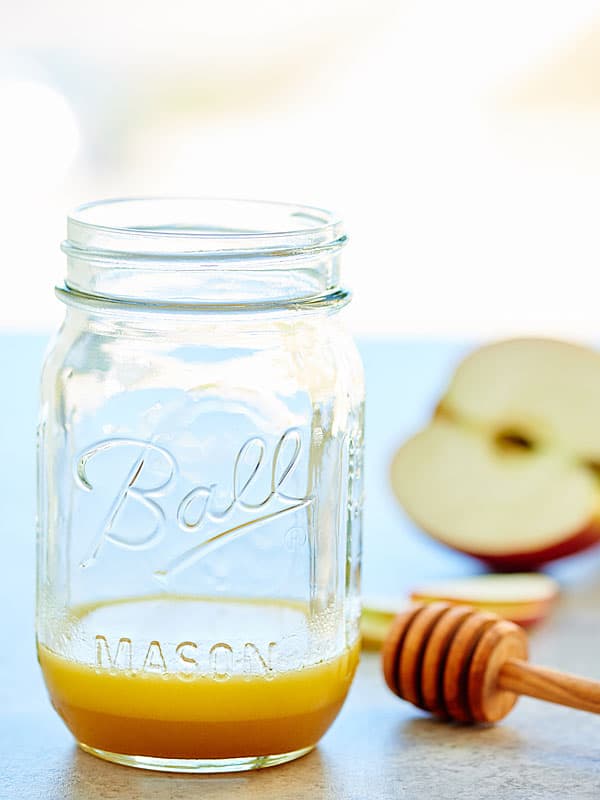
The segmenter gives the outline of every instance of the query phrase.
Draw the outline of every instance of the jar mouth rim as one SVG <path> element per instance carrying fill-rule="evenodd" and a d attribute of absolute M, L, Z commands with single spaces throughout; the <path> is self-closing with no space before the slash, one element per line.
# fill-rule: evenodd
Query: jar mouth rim
<path fill-rule="evenodd" d="M 341 220 L 337 215 L 321 208 L 306 205 L 272 201 L 201 197 L 156 196 L 152 197 L 119 197 L 85 203 L 75 208 L 67 216 L 67 238 L 61 247 L 67 254 L 108 261 L 136 260 L 146 257 L 150 260 L 200 260 L 230 258 L 245 260 L 254 256 L 262 257 L 306 254 L 340 248 L 347 241 Z"/>
<path fill-rule="evenodd" d="M 339 251 L 347 240 L 341 222 L 336 215 L 322 209 L 288 203 L 213 198 L 151 197 L 133 197 L 98 201 L 81 205 L 68 216 L 67 227 L 68 239 L 61 245 L 68 258 L 65 289 L 80 296 L 128 302 L 212 307 L 233 308 L 241 303 L 253 306 L 294 303 L 334 294 L 339 287 Z"/>

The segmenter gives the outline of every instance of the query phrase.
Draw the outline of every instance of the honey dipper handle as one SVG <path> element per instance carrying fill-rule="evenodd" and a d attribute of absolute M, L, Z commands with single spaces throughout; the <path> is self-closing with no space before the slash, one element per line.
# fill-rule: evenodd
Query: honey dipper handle
<path fill-rule="evenodd" d="M 600 714 L 600 682 L 591 680 L 545 667 L 532 665 L 524 661 L 510 658 L 502 667 L 497 680 L 498 687 L 519 694 L 526 695 L 565 706 Z"/>

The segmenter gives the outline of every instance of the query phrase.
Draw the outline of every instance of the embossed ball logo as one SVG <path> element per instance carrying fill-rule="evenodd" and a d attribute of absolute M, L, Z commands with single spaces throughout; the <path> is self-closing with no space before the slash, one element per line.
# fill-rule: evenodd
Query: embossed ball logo
<path fill-rule="evenodd" d="M 301 432 L 295 427 L 284 432 L 272 448 L 259 436 L 252 437 L 243 443 L 234 456 L 227 487 L 213 482 L 195 486 L 190 490 L 185 490 L 176 507 L 175 521 L 178 529 L 197 536 L 192 546 L 188 546 L 154 573 L 154 577 L 165 583 L 173 575 L 186 569 L 212 552 L 258 526 L 311 505 L 316 501 L 310 492 L 294 493 L 291 488 L 293 474 L 300 460 L 302 449 Z M 74 472 L 76 484 L 85 492 L 107 491 L 103 484 L 90 478 L 91 466 L 106 460 L 105 468 L 111 469 L 111 486 L 117 487 L 109 499 L 107 514 L 94 535 L 88 553 L 80 562 L 82 569 L 94 565 L 104 549 L 110 546 L 131 550 L 145 550 L 156 547 L 167 533 L 166 516 L 162 501 L 177 492 L 179 468 L 176 458 L 162 443 L 133 438 L 112 438 L 98 442 L 87 448 L 75 459 Z M 135 523 L 125 526 L 118 524 L 126 512 Z M 262 485 L 266 486 L 264 496 L 256 497 L 256 490 Z M 302 533 L 294 528 L 294 543 Z M 118 464 L 119 475 L 114 474 L 113 464 Z M 224 491 L 229 500 L 221 505 Z M 115 460 L 114 455 L 118 452 L 121 457 Z"/>

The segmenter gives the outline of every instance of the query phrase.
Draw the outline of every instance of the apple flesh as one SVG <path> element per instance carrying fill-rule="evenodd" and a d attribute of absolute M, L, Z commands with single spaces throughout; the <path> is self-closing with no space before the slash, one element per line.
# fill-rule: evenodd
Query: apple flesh
<path fill-rule="evenodd" d="M 438 581 L 418 587 L 411 594 L 412 602 L 425 603 L 442 601 L 454 604 L 467 605 L 497 614 L 525 627 L 539 623 L 548 616 L 555 604 L 559 594 L 559 584 L 551 577 L 535 573 L 484 575 L 454 580 Z"/>
<path fill-rule="evenodd" d="M 478 558 L 502 571 L 534 569 L 549 561 L 583 550 L 600 541 L 600 485 L 597 474 L 600 461 L 600 354 L 578 346 L 542 339 L 523 339 L 491 344 L 473 353 L 458 368 L 429 425 L 410 439 L 395 455 L 390 472 L 393 489 L 404 509 L 423 530 L 446 544 Z"/>
<path fill-rule="evenodd" d="M 551 577 L 537 573 L 516 573 L 499 575 L 489 574 L 450 580 L 440 580 L 422 585 L 412 591 L 409 599 L 394 597 L 366 597 L 361 618 L 362 645 L 364 649 L 375 650 L 381 647 L 396 616 L 414 603 L 429 603 L 441 601 L 459 605 L 467 605 L 497 614 L 524 627 L 529 627 L 541 622 L 552 612 L 559 595 L 559 584 Z"/>
<path fill-rule="evenodd" d="M 570 343 L 546 339 L 528 338 L 500 341 L 480 348 L 468 356 L 458 367 L 440 405 L 446 415 L 467 421 L 472 426 L 493 436 L 511 429 L 523 435 L 533 447 L 546 446 L 574 456 L 583 462 L 600 464 L 600 352 Z"/>
<path fill-rule="evenodd" d="M 360 626 L 362 648 L 368 650 L 377 650 L 382 646 L 390 626 L 397 615 L 407 609 L 411 604 L 408 598 L 403 599 L 395 597 L 368 597 L 364 599 Z"/>

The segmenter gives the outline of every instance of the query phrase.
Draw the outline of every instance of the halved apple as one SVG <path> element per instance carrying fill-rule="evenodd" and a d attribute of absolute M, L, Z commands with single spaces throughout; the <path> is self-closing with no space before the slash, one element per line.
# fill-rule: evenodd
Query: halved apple
<path fill-rule="evenodd" d="M 393 490 L 408 514 L 428 533 L 452 547 L 479 558 L 500 570 L 532 569 L 548 561 L 579 551 L 600 541 L 600 485 L 597 472 L 600 461 L 600 353 L 567 343 L 536 339 L 522 339 L 497 343 L 477 350 L 459 366 L 447 392 L 438 405 L 433 422 L 403 445 L 393 460 L 391 474 Z"/>
<path fill-rule="evenodd" d="M 452 580 L 436 581 L 416 588 L 411 594 L 411 601 L 422 603 L 442 601 L 456 604 L 473 606 L 480 609 L 492 612 L 526 627 L 540 622 L 550 613 L 559 595 L 559 584 L 549 576 L 536 573 L 514 573 L 500 575 L 488 574 Z"/>
<path fill-rule="evenodd" d="M 443 415 L 477 429 L 493 438 L 515 435 L 521 438 L 521 443 L 535 450 L 551 448 L 584 463 L 600 464 L 600 352 L 579 345 L 547 339 L 528 338 L 500 341 L 480 348 L 469 355 L 458 367 L 437 410 Z"/>

